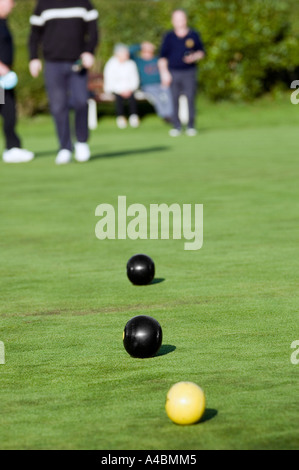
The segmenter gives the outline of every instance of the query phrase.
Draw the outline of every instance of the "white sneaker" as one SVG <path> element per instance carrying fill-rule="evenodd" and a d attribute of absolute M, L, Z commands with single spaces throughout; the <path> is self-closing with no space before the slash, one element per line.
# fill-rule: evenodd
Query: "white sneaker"
<path fill-rule="evenodd" d="M 118 116 L 116 119 L 116 123 L 118 128 L 121 129 L 123 129 L 127 127 L 127 121 L 125 117 L 123 116 Z"/>
<path fill-rule="evenodd" d="M 191 136 L 196 136 L 198 132 L 197 131 L 196 129 L 192 128 L 187 128 L 186 131 L 186 135 Z"/>
<path fill-rule="evenodd" d="M 89 145 L 86 143 L 81 143 L 77 142 L 76 144 L 75 142 L 75 157 L 76 161 L 81 162 L 87 162 L 90 158 L 91 155 Z"/>
<path fill-rule="evenodd" d="M 129 122 L 130 126 L 134 128 L 138 128 L 139 127 L 140 121 L 138 115 L 135 114 L 131 114 L 129 118 Z"/>
<path fill-rule="evenodd" d="M 2 158 L 5 163 L 23 163 L 31 161 L 34 157 L 34 153 L 24 149 L 17 148 L 13 148 L 8 150 L 4 150 Z"/>
<path fill-rule="evenodd" d="M 58 152 L 55 162 L 58 165 L 62 165 L 70 163 L 71 161 L 72 154 L 70 150 L 66 149 L 63 149 Z"/>
<path fill-rule="evenodd" d="M 180 129 L 172 128 L 174 129 L 170 129 L 169 134 L 172 137 L 176 137 L 181 135 L 181 131 Z"/>

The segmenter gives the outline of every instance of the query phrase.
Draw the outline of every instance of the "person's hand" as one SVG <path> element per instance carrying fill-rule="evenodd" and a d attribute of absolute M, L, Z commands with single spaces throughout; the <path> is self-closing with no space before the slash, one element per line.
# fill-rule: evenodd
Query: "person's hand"
<path fill-rule="evenodd" d="M 42 70 L 42 62 L 38 59 L 34 59 L 30 61 L 29 66 L 30 74 L 31 74 L 33 78 L 37 78 Z"/>
<path fill-rule="evenodd" d="M 2 76 L 6 75 L 10 71 L 9 67 L 2 62 L 0 62 L 0 76 Z"/>
<path fill-rule="evenodd" d="M 187 64 L 191 64 L 196 62 L 202 59 L 203 59 L 204 55 L 205 55 L 204 52 L 200 51 L 196 51 L 198 52 L 194 52 L 187 55 L 183 58 L 183 62 L 184 62 Z"/>
<path fill-rule="evenodd" d="M 167 87 L 169 87 L 171 85 L 172 81 L 172 77 L 171 73 L 167 70 L 166 70 L 161 73 L 161 80 L 162 86 Z"/>
<path fill-rule="evenodd" d="M 88 52 L 85 52 L 81 54 L 81 56 L 82 64 L 85 69 L 89 69 L 92 68 L 95 62 L 95 58 L 94 55 Z"/>
<path fill-rule="evenodd" d="M 128 90 L 129 91 L 125 91 L 121 93 L 121 95 L 124 99 L 128 99 L 132 94 L 132 91 Z"/>

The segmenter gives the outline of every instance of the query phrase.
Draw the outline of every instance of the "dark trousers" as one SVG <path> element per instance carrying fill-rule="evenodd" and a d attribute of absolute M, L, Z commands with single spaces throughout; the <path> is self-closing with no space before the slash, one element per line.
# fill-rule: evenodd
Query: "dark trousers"
<path fill-rule="evenodd" d="M 68 62 L 46 62 L 45 67 L 45 81 L 51 110 L 55 123 L 58 137 L 60 145 L 60 149 L 65 149 L 72 150 L 72 145 L 70 121 L 70 109 L 72 108 L 75 113 L 75 132 L 77 141 L 81 143 L 87 142 L 88 138 L 88 101 L 87 74 L 86 70 L 79 72 L 72 71 L 72 63 Z"/>
<path fill-rule="evenodd" d="M 173 98 L 174 112 L 173 120 L 175 128 L 180 129 L 181 127 L 181 123 L 179 117 L 179 99 L 180 95 L 185 95 L 187 98 L 189 110 L 189 117 L 188 128 L 194 128 L 195 120 L 195 104 L 197 85 L 197 72 L 196 68 L 192 68 L 187 70 L 170 70 L 172 77 L 171 90 Z"/>
<path fill-rule="evenodd" d="M 137 114 L 138 110 L 137 109 L 137 102 L 133 92 L 133 94 L 127 99 L 123 98 L 121 95 L 115 94 L 116 102 L 116 115 L 119 116 L 124 116 L 125 112 L 125 105 L 126 101 L 128 102 L 129 110 L 129 115 L 136 114 Z"/>
<path fill-rule="evenodd" d="M 6 149 L 8 150 L 15 147 L 20 148 L 21 144 L 20 140 L 15 130 L 16 124 L 16 106 L 15 95 L 14 90 L 5 90 L 5 103 L 0 105 L 0 113 L 3 118 L 3 131 L 5 139 L 6 145 Z"/>

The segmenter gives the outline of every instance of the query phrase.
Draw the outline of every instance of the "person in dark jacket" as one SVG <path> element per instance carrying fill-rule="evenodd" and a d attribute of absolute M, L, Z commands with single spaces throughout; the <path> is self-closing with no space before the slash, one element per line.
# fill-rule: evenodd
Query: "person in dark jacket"
<path fill-rule="evenodd" d="M 75 132 L 77 141 L 75 145 L 75 159 L 80 162 L 87 162 L 90 158 L 90 150 L 88 144 L 88 104 L 87 71 L 94 65 L 94 53 L 98 43 L 98 28 L 97 24 L 98 14 L 89 0 L 39 0 L 33 14 L 30 19 L 31 31 L 29 42 L 30 59 L 29 68 L 32 76 L 37 77 L 42 69 L 42 63 L 39 56 L 39 50 L 41 46 L 45 64 L 45 81 L 51 110 L 56 126 L 60 147 L 56 160 L 56 164 L 66 164 L 70 162 L 72 157 L 73 145 L 71 135 L 69 115 L 70 109 L 70 100 L 75 113 Z"/>
<path fill-rule="evenodd" d="M 195 127 L 195 102 L 197 86 L 197 63 L 205 57 L 204 47 L 199 33 L 188 26 L 188 18 L 186 13 L 183 9 L 178 9 L 173 12 L 172 17 L 173 30 L 167 33 L 163 40 L 160 53 L 159 67 L 161 75 L 162 84 L 171 87 L 174 107 L 174 128 L 170 130 L 170 136 L 176 136 L 180 135 L 182 126 L 179 116 L 179 99 L 181 95 L 185 95 L 188 101 L 189 115 L 189 120 L 186 132 L 188 136 L 193 136 L 197 133 Z"/>
<path fill-rule="evenodd" d="M 21 163 L 31 161 L 34 157 L 33 153 L 21 148 L 21 141 L 15 130 L 16 124 L 16 104 L 14 88 L 16 82 L 12 83 L 8 86 L 8 78 L 13 74 L 11 70 L 13 64 L 14 52 L 13 39 L 8 24 L 8 17 L 14 6 L 14 0 L 0 0 L 0 113 L 3 119 L 3 128 L 6 146 L 2 158 L 5 163 Z"/>

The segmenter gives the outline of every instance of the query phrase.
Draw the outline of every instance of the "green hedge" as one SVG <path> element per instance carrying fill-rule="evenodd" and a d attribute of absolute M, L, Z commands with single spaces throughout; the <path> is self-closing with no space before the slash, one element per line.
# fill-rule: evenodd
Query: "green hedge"
<path fill-rule="evenodd" d="M 299 37 L 293 33 L 290 21 L 292 13 L 287 2 L 271 0 L 231 0 L 227 1 L 211 0 L 201 2 L 203 6 L 202 10 L 193 7 L 190 11 L 193 21 L 199 28 L 207 45 L 208 55 L 202 67 L 202 81 L 206 94 L 212 99 L 219 99 L 248 100 L 258 97 L 266 91 L 271 91 L 291 73 L 295 70 L 299 63 L 298 47 L 299 43 Z"/>
<path fill-rule="evenodd" d="M 104 64 L 111 54 L 114 44 L 119 41 L 131 44 L 147 39 L 153 42 L 158 46 L 165 31 L 171 27 L 170 20 L 171 11 L 177 7 L 184 7 L 189 13 L 191 26 L 200 30 L 207 50 L 207 57 L 201 64 L 200 82 L 201 88 L 207 97 L 213 100 L 225 99 L 236 100 L 248 100 L 253 99 L 283 83 L 286 79 L 299 65 L 299 36 L 292 29 L 292 21 L 297 3 L 292 0 L 182 0 L 92 0 L 100 13 L 101 45 L 97 53 L 97 69 L 101 70 Z M 35 5 L 35 0 L 16 0 L 17 6 L 10 19 L 17 47 L 15 68 L 20 77 L 20 84 L 18 89 L 20 112 L 29 115 L 47 110 L 47 103 L 42 76 L 37 81 L 31 78 L 28 71 L 28 58 L 27 45 L 29 30 L 29 17 Z"/>

